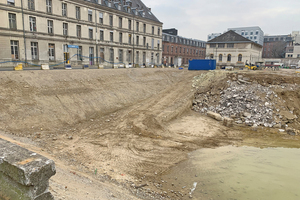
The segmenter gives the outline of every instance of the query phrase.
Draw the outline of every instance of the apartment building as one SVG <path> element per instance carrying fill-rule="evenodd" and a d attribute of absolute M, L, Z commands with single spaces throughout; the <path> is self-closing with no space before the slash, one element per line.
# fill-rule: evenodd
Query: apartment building
<path fill-rule="evenodd" d="M 163 55 L 162 63 L 165 65 L 176 66 L 187 65 L 189 60 L 198 59 L 203 59 L 205 58 L 206 48 L 206 42 L 204 41 L 178 36 L 178 31 L 175 29 L 164 29 L 163 32 L 163 50 L 162 57 Z"/>
<path fill-rule="evenodd" d="M 264 33 L 260 27 L 258 26 L 255 26 L 251 27 L 244 27 L 232 28 L 228 28 L 228 32 L 230 30 L 232 30 L 246 38 L 250 40 L 263 46 L 264 40 Z"/>
<path fill-rule="evenodd" d="M 52 64 L 63 62 L 69 58 L 71 63 L 75 65 L 87 64 L 94 65 L 98 64 L 111 65 L 115 63 L 147 65 L 160 63 L 162 56 L 162 24 L 151 11 L 151 9 L 145 6 L 142 1 L 138 0 L 31 0 L 0 0 L 0 15 L 2 22 L 0 25 L 0 42 L 1 46 L 0 61 L 20 60 L 37 64 L 46 63 Z"/>
<path fill-rule="evenodd" d="M 292 35 L 274 35 L 270 36 L 264 36 L 263 52 L 262 57 L 265 58 L 285 58 L 286 51 L 288 47 L 292 46 L 293 40 L 291 36 Z"/>

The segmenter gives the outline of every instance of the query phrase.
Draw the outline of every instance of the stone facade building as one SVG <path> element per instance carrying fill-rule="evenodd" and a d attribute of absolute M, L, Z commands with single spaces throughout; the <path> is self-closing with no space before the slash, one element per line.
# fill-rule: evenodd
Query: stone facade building
<path fill-rule="evenodd" d="M 232 66 L 239 67 L 245 66 L 246 63 L 251 64 L 262 63 L 262 45 L 252 41 L 231 30 L 207 42 L 207 46 L 206 50 L 207 54 L 207 58 L 216 59 L 217 63 L 217 66 L 223 67 L 228 66 Z"/>
<path fill-rule="evenodd" d="M 114 63 L 148 65 L 161 63 L 162 53 L 162 24 L 154 15 L 149 8 L 144 5 L 142 1 L 138 0 L 32 0 L 0 0 L 0 16 L 2 19 L 0 26 L 0 42 L 1 46 L 0 61 L 20 60 L 38 64 L 45 63 L 55 63 L 64 62 L 65 58 L 70 58 L 71 64 L 79 65 L 84 64 L 94 65 L 98 64 L 110 65 Z"/>
<path fill-rule="evenodd" d="M 185 38 L 177 35 L 177 32 L 178 33 L 176 29 L 166 29 L 164 30 L 163 31 L 163 44 L 162 63 L 167 66 L 177 66 L 188 65 L 188 61 L 190 60 L 197 59 L 203 59 L 205 58 L 206 46 L 206 42 L 204 41 L 193 39 Z"/>

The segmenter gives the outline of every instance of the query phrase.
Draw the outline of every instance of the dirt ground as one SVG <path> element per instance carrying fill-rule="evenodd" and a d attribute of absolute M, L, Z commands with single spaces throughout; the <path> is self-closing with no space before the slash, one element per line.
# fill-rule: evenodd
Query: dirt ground
<path fill-rule="evenodd" d="M 0 77 L 0 137 L 9 140 L 54 160 L 57 168 L 57 174 L 50 180 L 50 191 L 57 199 L 184 199 L 188 197 L 188 192 L 182 192 L 183 196 L 169 192 L 169 188 L 161 186 L 161 175 L 167 173 L 169 169 L 187 158 L 187 153 L 200 148 L 240 143 L 249 132 L 247 128 L 236 127 L 228 128 L 217 122 L 199 113 L 191 111 L 195 90 L 192 86 L 193 77 L 207 72 L 172 69 L 119 69 L 117 70 L 98 70 L 1 72 Z M 300 79 L 294 71 L 283 71 L 277 72 L 259 71 L 257 72 L 245 72 L 249 77 L 262 84 L 300 84 Z M 277 90 L 278 94 L 287 101 L 286 107 L 293 105 L 295 115 L 300 112 L 299 91 Z M 228 72 L 221 81 L 218 75 L 202 87 L 210 89 L 224 87 L 224 82 L 237 72 Z M 295 122 L 292 127 L 297 128 L 299 123 Z"/>

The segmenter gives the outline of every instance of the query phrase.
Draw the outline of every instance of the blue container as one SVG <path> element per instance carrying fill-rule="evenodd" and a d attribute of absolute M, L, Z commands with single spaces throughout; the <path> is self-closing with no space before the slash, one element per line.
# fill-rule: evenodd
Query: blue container
<path fill-rule="evenodd" d="M 189 61 L 189 65 L 188 70 L 215 70 L 216 68 L 216 60 L 208 59 L 200 59 L 202 60 L 198 59 L 200 60 L 193 60 Z"/>

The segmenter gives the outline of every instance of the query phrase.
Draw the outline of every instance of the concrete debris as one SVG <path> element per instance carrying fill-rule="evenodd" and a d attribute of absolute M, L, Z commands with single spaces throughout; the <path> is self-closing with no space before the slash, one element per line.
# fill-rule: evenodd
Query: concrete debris
<path fill-rule="evenodd" d="M 290 111 L 284 111 L 275 107 L 274 100 L 279 100 L 277 94 L 273 91 L 271 86 L 265 86 L 252 82 L 241 75 L 238 75 L 237 81 L 227 80 L 227 88 L 225 85 L 223 90 L 221 89 L 217 92 L 214 90 L 196 93 L 193 103 L 193 111 L 200 112 L 206 114 L 212 118 L 221 121 L 224 119 L 223 124 L 227 126 L 232 126 L 233 122 L 237 124 L 242 124 L 253 127 L 253 129 L 257 129 L 258 126 L 281 128 L 285 123 L 291 122 L 298 118 Z M 194 78 L 195 84 L 196 85 L 204 75 Z"/>

